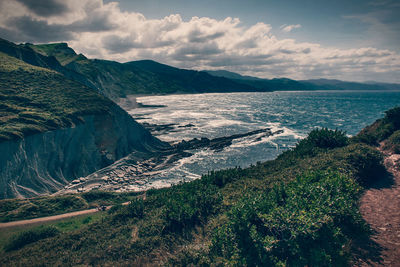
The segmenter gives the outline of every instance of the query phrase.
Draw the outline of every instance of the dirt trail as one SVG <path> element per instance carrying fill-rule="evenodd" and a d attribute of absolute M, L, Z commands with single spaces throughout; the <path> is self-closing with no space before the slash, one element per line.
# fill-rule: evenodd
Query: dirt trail
<path fill-rule="evenodd" d="M 29 225 L 34 224 L 48 222 L 77 216 L 87 214 L 94 213 L 100 211 L 96 208 L 92 209 L 91 209 L 73 212 L 57 215 L 25 220 L 15 221 L 4 223 L 0 223 L 0 229 L 12 227 Z"/>
<path fill-rule="evenodd" d="M 384 188 L 372 188 L 367 190 L 361 199 L 360 206 L 360 211 L 363 217 L 375 232 L 372 237 L 372 241 L 376 243 L 381 248 L 381 257 L 379 261 L 375 262 L 362 263 L 361 265 L 366 266 L 370 265 L 375 266 L 400 266 L 400 154 L 390 154 L 389 152 L 380 150 L 384 153 L 385 159 L 384 163 L 387 170 L 392 176 L 393 184 Z"/>
<path fill-rule="evenodd" d="M 39 224 L 41 223 L 54 221 L 67 218 L 83 215 L 88 214 L 95 213 L 100 211 L 100 209 L 96 208 L 92 208 L 94 209 L 90 209 L 72 212 L 67 213 L 58 215 L 51 216 L 24 220 L 15 221 L 4 223 L 0 223 L 0 229 L 2 229 L 12 227 L 23 226 L 35 224 Z M 113 206 L 108 206 L 103 210 L 107 210 L 111 208 Z M 124 202 L 126 203 L 122 203 L 122 205 L 127 205 L 130 203 L 128 202 Z"/>

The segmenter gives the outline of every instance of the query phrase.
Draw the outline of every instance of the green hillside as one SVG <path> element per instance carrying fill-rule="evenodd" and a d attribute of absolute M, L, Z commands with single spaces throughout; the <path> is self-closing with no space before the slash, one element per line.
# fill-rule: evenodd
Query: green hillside
<path fill-rule="evenodd" d="M 69 63 L 65 67 L 75 71 L 84 75 L 103 92 L 108 96 L 113 98 L 118 97 L 123 97 L 130 94 L 159 94 L 182 93 L 228 92 L 245 91 L 254 91 L 254 88 L 234 82 L 226 78 L 214 77 L 205 73 L 196 71 L 180 69 L 161 64 L 153 61 L 143 61 L 123 63 L 103 60 L 87 60 L 80 58 Z"/>
<path fill-rule="evenodd" d="M 152 61 L 147 60 L 124 63 L 120 63 L 113 61 L 93 59 L 88 59 L 82 55 L 78 55 L 64 43 L 58 43 L 59 44 L 28 45 L 29 47 L 42 54 L 48 56 L 53 56 L 68 70 L 78 73 L 84 76 L 103 93 L 107 96 L 114 99 L 131 94 L 155 94 L 188 93 L 223 92 L 231 92 L 258 91 L 254 87 L 236 82 L 226 78 L 213 76 L 203 72 L 181 69 L 169 66 Z"/>
<path fill-rule="evenodd" d="M 53 43 L 55 44 L 51 44 L 37 45 L 27 44 L 27 46 L 31 48 L 37 52 L 45 56 L 54 56 L 62 65 L 66 65 L 74 60 L 82 58 L 83 59 L 87 59 L 81 54 L 76 54 L 74 50 L 70 48 L 69 48 L 67 43 Z"/>
<path fill-rule="evenodd" d="M 237 168 L 212 172 L 198 180 L 159 190 L 151 190 L 126 206 L 117 206 L 105 213 L 101 220 L 82 225 L 74 230 L 39 228 L 17 234 L 6 242 L 1 256 L 5 265 L 116 265 L 229 266 L 352 266 L 354 257 L 374 257 L 368 251 L 370 230 L 363 220 L 358 210 L 358 201 L 364 189 L 385 179 L 386 175 L 381 154 L 376 148 L 365 143 L 396 139 L 391 137 L 399 131 L 400 107 L 387 112 L 385 117 L 363 131 L 356 137 L 349 139 L 343 132 L 323 129 L 313 131 L 293 149 L 283 153 L 275 160 L 257 164 L 245 169 Z M 363 250 L 359 248 L 360 243 L 364 245 Z"/>
<path fill-rule="evenodd" d="M 109 111 L 110 107 L 115 104 L 91 89 L 77 82 L 65 78 L 62 74 L 45 68 L 34 66 L 0 52 L 0 140 L 7 140 L 19 138 L 30 134 L 52 130 L 63 127 L 69 127 L 82 121 L 80 116 L 84 115 L 101 113 Z"/>

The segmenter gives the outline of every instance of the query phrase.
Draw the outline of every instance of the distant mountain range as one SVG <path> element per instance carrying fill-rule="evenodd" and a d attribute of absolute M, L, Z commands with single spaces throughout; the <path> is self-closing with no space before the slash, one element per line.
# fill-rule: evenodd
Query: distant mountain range
<path fill-rule="evenodd" d="M 114 100 L 132 94 L 155 94 L 188 93 L 235 92 L 261 92 L 291 90 L 400 90 L 400 84 L 395 84 L 371 82 L 362 83 L 323 79 L 303 80 L 294 80 L 286 78 L 263 79 L 255 77 L 241 75 L 236 73 L 223 70 L 211 71 L 197 71 L 177 68 L 149 60 L 134 61 L 125 63 L 121 63 L 114 61 L 94 59 L 89 59 L 85 56 L 77 53 L 65 43 L 46 44 L 36 45 L 30 43 L 17 45 L 0 38 L 0 51 L 8 55 L 15 57 L 35 66 L 43 67 L 54 70 L 75 81 L 97 90 L 104 95 Z"/>
<path fill-rule="evenodd" d="M 256 91 L 254 87 L 222 77 L 213 76 L 205 72 L 181 69 L 162 64 L 154 61 L 146 60 L 121 63 L 113 61 L 94 59 L 88 59 L 83 54 L 78 54 L 65 43 L 48 44 L 40 45 L 26 44 L 16 45 L 4 40 L 0 40 L 0 51 L 28 62 L 33 65 L 49 68 L 62 73 L 66 76 L 98 90 L 103 94 L 112 99 L 116 99 L 131 94 L 153 94 L 186 93 L 225 92 L 233 92 Z"/>
<path fill-rule="evenodd" d="M 215 70 L 217 71 L 206 70 L 206 72 L 214 76 L 228 78 L 240 83 L 242 83 L 256 88 L 259 90 L 271 91 L 290 90 L 400 90 L 400 84 L 384 83 L 371 81 L 360 83 L 362 82 L 350 82 L 332 79 L 321 79 L 299 80 L 298 81 L 286 78 L 263 79 L 250 76 L 244 76 L 237 73 L 221 70 Z"/>

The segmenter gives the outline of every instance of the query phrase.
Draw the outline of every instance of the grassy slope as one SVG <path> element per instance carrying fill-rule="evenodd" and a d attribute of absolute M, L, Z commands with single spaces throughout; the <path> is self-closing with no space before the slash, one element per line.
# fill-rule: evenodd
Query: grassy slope
<path fill-rule="evenodd" d="M 138 193 L 133 192 L 127 193 L 122 193 L 90 191 L 85 193 L 57 196 L 47 196 L 24 199 L 6 199 L 0 200 L 0 222 L 5 222 L 28 219 L 61 214 L 74 211 L 83 210 L 96 207 L 100 205 L 111 205 L 120 204 L 134 199 Z"/>
<path fill-rule="evenodd" d="M 107 215 L 103 212 L 93 214 L 80 216 L 72 218 L 63 219 L 55 222 L 50 222 L 44 223 L 40 225 L 22 226 L 0 231 L 0 250 L 3 250 L 10 242 L 12 240 L 22 235 L 27 232 L 33 231 L 35 232 L 39 230 L 48 228 L 49 227 L 54 227 L 59 231 L 63 233 L 71 232 L 81 228 L 85 227 L 89 224 L 96 222 L 100 220 Z"/>
<path fill-rule="evenodd" d="M 175 265 L 218 263 L 232 265 L 249 265 L 268 262 L 273 265 L 335 265 L 345 265 L 350 262 L 354 239 L 368 235 L 368 229 L 363 222 L 357 209 L 358 197 L 362 189 L 386 174 L 382 166 L 382 157 L 376 149 L 360 141 L 359 136 L 348 141 L 341 132 L 322 131 L 313 133 L 293 150 L 285 152 L 275 160 L 257 164 L 246 169 L 232 169 L 209 173 L 199 180 L 165 189 L 148 191 L 146 199 L 133 201 L 128 207 L 114 207 L 103 221 L 94 223 L 73 232 L 65 233 L 27 245 L 21 249 L 2 254 L 5 263 L 34 264 L 41 265 L 46 258 L 46 264 L 87 264 L 91 265 L 122 264 L 162 264 L 169 263 Z M 395 110 L 394 115 L 385 117 L 372 133 L 392 125 L 391 136 L 398 128 L 396 121 L 400 114 Z"/>
<path fill-rule="evenodd" d="M 65 43 L 54 43 L 54 44 L 32 45 L 31 44 L 27 45 L 35 51 L 45 56 L 54 56 L 63 66 L 79 58 L 83 59 L 87 59 L 82 55 L 83 54 L 77 55 L 73 49 L 69 48 L 67 44 Z"/>
<path fill-rule="evenodd" d="M 81 84 L 65 78 L 63 75 L 51 70 L 34 66 L 0 52 L 0 141 L 20 138 L 34 133 L 46 131 L 64 127 L 69 127 L 74 124 L 81 122 L 80 116 L 90 114 L 96 114 L 109 111 L 113 103 L 93 90 Z"/>
<path fill-rule="evenodd" d="M 245 91 L 255 91 L 251 86 L 238 84 L 228 79 L 215 77 L 202 72 L 180 69 L 153 62 L 152 66 L 145 65 L 138 62 L 131 62 L 123 64 L 111 61 L 101 60 L 80 59 L 71 62 L 66 67 L 74 70 L 84 75 L 101 89 L 105 91 L 107 95 L 116 95 L 120 97 L 131 94 L 159 94 L 182 93 L 226 92 Z M 113 88 L 107 93 L 108 88 Z"/>

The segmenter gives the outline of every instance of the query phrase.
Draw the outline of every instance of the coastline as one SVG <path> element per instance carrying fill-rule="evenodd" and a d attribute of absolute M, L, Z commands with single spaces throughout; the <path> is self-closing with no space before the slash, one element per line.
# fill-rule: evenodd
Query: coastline
<path fill-rule="evenodd" d="M 231 145 L 233 140 L 260 134 L 265 137 L 281 134 L 283 130 L 273 131 L 269 128 L 265 128 L 249 132 L 211 139 L 205 138 L 195 138 L 188 141 L 183 140 L 177 143 L 172 143 L 171 149 L 167 149 L 156 153 L 142 153 L 136 152 L 129 155 L 108 166 L 89 175 L 72 181 L 62 189 L 52 195 L 58 195 L 72 193 L 86 192 L 92 190 L 99 190 L 119 192 L 127 192 L 131 191 L 138 192 L 144 191 L 155 188 L 167 187 L 173 185 L 175 181 L 166 181 L 162 186 L 156 185 L 157 181 L 157 175 L 169 168 L 173 167 L 179 160 L 192 156 L 194 150 L 203 149 L 208 149 L 216 151 L 220 151 Z M 186 181 L 184 177 L 179 181 Z"/>

